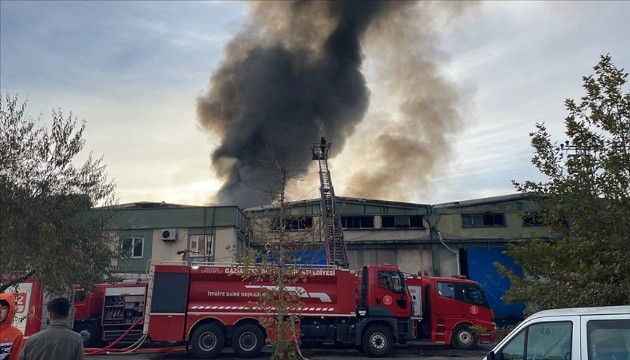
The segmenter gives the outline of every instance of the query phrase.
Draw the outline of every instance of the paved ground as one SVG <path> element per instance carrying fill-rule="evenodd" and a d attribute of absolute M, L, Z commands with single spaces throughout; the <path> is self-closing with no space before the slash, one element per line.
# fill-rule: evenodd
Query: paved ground
<path fill-rule="evenodd" d="M 419 343 L 415 342 L 396 347 L 390 356 L 382 359 L 395 359 L 399 360 L 408 359 L 408 360 L 421 358 L 425 360 L 481 360 L 485 355 L 495 345 L 480 345 L 478 349 L 474 350 L 456 350 L 450 347 L 425 343 Z M 303 355 L 310 360 L 319 360 L 348 359 L 357 360 L 372 359 L 357 351 L 352 349 L 343 349 L 326 348 L 322 349 L 311 349 L 303 351 Z M 158 353 L 156 354 L 138 354 L 106 356 L 94 356 L 88 357 L 88 359 L 101 360 L 116 358 L 120 359 L 147 360 L 190 360 L 197 359 L 193 354 L 181 354 Z M 236 359 L 229 348 L 215 358 L 221 360 Z M 267 347 L 260 356 L 256 358 L 261 360 L 268 359 L 271 350 Z"/>

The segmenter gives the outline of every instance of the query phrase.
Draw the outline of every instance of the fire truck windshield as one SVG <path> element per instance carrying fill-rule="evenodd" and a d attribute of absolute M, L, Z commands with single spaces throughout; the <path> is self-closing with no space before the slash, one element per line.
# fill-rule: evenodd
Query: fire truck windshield
<path fill-rule="evenodd" d="M 387 289 L 395 293 L 400 293 L 400 294 L 404 293 L 405 286 L 404 283 L 404 278 L 402 274 L 398 272 L 391 271 L 387 271 L 379 270 L 378 273 L 378 287 L 380 288 Z"/>
<path fill-rule="evenodd" d="M 483 291 L 478 285 L 458 282 L 438 282 L 437 286 L 438 294 L 442 297 L 450 298 L 485 307 L 490 307 Z"/>

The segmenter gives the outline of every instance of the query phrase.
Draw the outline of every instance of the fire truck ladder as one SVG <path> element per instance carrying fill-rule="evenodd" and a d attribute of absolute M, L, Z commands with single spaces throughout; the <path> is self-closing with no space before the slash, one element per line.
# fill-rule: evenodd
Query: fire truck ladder
<path fill-rule="evenodd" d="M 321 219 L 323 226 L 323 232 L 326 245 L 328 264 L 348 268 L 347 251 L 341 223 L 341 217 L 339 212 L 337 212 L 335 196 L 327 161 L 331 144 L 326 142 L 326 138 L 322 136 L 320 143 L 314 143 L 312 147 L 313 160 L 318 161 L 320 178 L 320 191 L 321 195 L 320 206 Z"/>
<path fill-rule="evenodd" d="M 143 330 L 143 335 L 147 335 L 149 331 L 150 312 L 152 304 L 153 292 L 155 272 L 155 265 L 153 265 L 149 262 L 148 266 L 149 268 L 149 279 L 147 287 L 147 291 L 145 305 L 144 317 Z"/>

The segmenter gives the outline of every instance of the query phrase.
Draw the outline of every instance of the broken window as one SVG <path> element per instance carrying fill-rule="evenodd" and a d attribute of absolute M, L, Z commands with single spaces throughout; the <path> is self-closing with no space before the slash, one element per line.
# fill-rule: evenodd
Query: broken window
<path fill-rule="evenodd" d="M 482 214 L 462 214 L 462 227 L 473 227 L 496 226 L 505 226 L 505 218 L 503 213 L 486 213 Z"/>
<path fill-rule="evenodd" d="M 522 218 L 523 220 L 523 226 L 544 226 L 544 222 L 541 214 L 536 212 L 529 212 L 524 214 Z"/>
<path fill-rule="evenodd" d="M 341 216 L 342 227 L 345 229 L 359 229 L 374 228 L 374 216 Z"/>
<path fill-rule="evenodd" d="M 309 216 L 307 217 L 294 217 L 286 218 L 284 222 L 285 223 L 284 228 L 286 230 L 302 230 L 310 228 L 313 226 L 313 217 Z M 271 220 L 270 226 L 271 230 L 280 230 L 279 219 L 276 217 Z"/>
<path fill-rule="evenodd" d="M 423 228 L 423 217 L 419 215 L 414 215 L 410 216 L 406 215 L 397 215 L 395 216 L 381 216 L 382 222 L 382 228 Z"/>
<path fill-rule="evenodd" d="M 120 253 L 122 258 L 143 258 L 143 249 L 144 237 L 127 237 L 121 239 L 120 244 Z"/>

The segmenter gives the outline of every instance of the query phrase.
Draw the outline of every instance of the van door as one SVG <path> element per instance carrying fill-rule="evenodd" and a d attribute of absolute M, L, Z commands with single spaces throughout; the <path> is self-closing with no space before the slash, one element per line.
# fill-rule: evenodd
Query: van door
<path fill-rule="evenodd" d="M 578 316 L 563 316 L 558 317 L 543 319 L 531 323 L 523 327 L 515 333 L 510 334 L 510 339 L 504 343 L 502 347 L 496 351 L 494 359 L 499 360 L 571 360 L 579 359 L 579 345 L 580 335 L 579 326 L 580 324 Z"/>
<path fill-rule="evenodd" d="M 581 327 L 583 330 L 581 335 L 582 349 L 581 348 L 582 359 L 595 360 L 626 360 L 630 359 L 630 314 L 618 314 L 616 315 L 594 315 L 581 317 Z"/>

